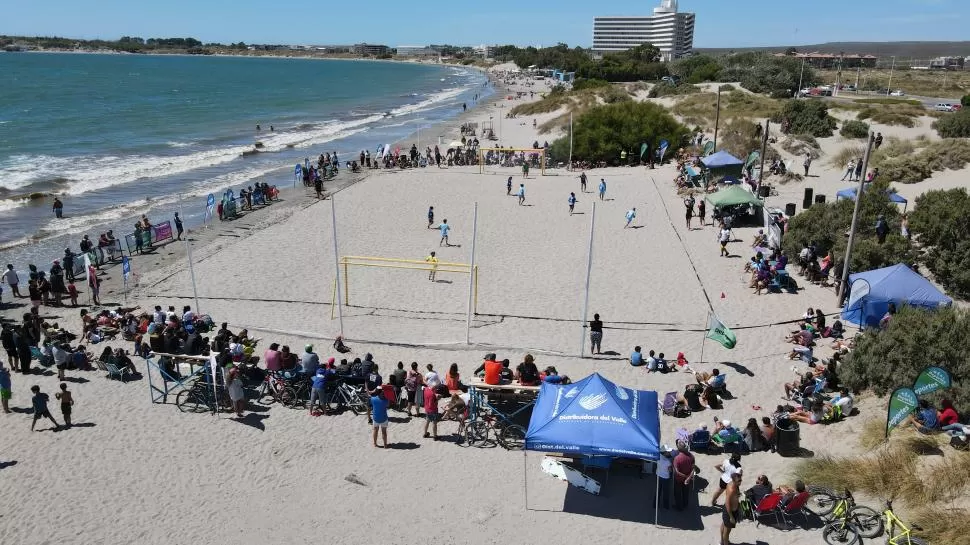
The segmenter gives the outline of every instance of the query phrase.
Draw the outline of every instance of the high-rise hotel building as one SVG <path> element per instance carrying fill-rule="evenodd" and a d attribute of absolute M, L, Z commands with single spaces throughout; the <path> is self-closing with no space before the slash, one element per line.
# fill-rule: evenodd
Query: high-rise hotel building
<path fill-rule="evenodd" d="M 598 17 L 594 19 L 592 48 L 595 53 L 600 54 L 624 51 L 643 44 L 651 44 L 659 49 L 662 61 L 670 61 L 690 54 L 692 50 L 695 19 L 695 14 L 678 12 L 677 0 L 661 0 L 661 5 L 653 9 L 653 16 L 618 16 Z"/>

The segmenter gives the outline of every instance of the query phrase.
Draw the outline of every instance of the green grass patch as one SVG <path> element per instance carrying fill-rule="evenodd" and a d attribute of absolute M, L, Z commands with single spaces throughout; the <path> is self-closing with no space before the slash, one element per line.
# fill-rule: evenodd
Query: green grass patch
<path fill-rule="evenodd" d="M 919 100 L 889 97 L 883 98 L 872 98 L 854 99 L 853 102 L 860 104 L 871 104 L 894 105 L 903 104 L 916 106 L 923 108 L 922 104 Z"/>

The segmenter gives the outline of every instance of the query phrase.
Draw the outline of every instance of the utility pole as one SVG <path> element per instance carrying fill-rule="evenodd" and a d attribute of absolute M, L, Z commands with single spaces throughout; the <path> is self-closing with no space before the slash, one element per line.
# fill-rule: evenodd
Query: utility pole
<path fill-rule="evenodd" d="M 759 190 L 763 182 L 764 174 L 763 176 L 765 161 L 766 151 L 769 134 L 770 120 L 766 119 L 763 134 L 763 138 L 761 150 L 759 174 L 758 184 Z"/>
<path fill-rule="evenodd" d="M 859 211 L 867 175 L 867 168 L 875 138 L 874 133 L 870 132 L 868 142 L 863 161 L 862 175 L 859 181 L 859 186 L 857 191 L 849 237 L 843 267 L 842 277 L 839 288 L 838 299 L 840 306 L 845 297 L 850 267 L 850 262 L 856 231 Z"/>
<path fill-rule="evenodd" d="M 857 94 L 860 90 L 859 85 L 859 81 L 861 70 L 861 61 L 860 59 L 860 63 L 857 67 L 857 75 L 855 85 Z"/>
<path fill-rule="evenodd" d="M 840 51 L 835 89 L 832 96 L 838 96 L 841 89 L 842 83 L 842 72 L 844 55 L 844 51 Z"/>
<path fill-rule="evenodd" d="M 887 96 L 890 96 L 891 92 L 892 92 L 891 87 L 891 85 L 894 69 L 896 59 L 896 55 L 892 57 L 892 62 L 891 69 L 889 77 L 889 82 L 887 86 Z"/>
<path fill-rule="evenodd" d="M 805 64 L 805 57 L 803 57 L 802 60 L 800 75 L 798 87 L 795 92 L 795 97 L 796 99 L 801 96 L 801 92 L 803 81 L 804 70 Z"/>
<path fill-rule="evenodd" d="M 714 148 L 715 153 L 717 146 L 717 141 L 719 126 L 719 118 L 720 104 L 721 90 L 719 84 L 718 88 L 716 106 L 716 112 L 714 134 L 713 138 Z"/>

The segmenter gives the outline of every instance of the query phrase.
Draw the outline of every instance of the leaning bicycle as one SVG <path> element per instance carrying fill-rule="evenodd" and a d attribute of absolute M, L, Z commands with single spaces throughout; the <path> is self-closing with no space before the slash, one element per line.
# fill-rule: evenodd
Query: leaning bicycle
<path fill-rule="evenodd" d="M 827 522 L 823 530 L 823 539 L 831 545 L 847 545 L 856 542 L 859 537 L 871 537 L 878 534 L 881 530 L 880 514 L 869 507 L 856 505 L 854 498 L 847 488 L 841 496 L 830 490 L 822 488 L 809 487 L 811 495 L 808 508 Z"/>
<path fill-rule="evenodd" d="M 176 405 L 180 411 L 192 413 L 210 412 L 214 413 L 221 409 L 231 408 L 231 401 L 225 388 L 218 385 L 214 390 L 212 383 L 202 380 L 196 380 L 191 387 L 180 391 L 176 397 Z"/>
<path fill-rule="evenodd" d="M 823 539 L 830 545 L 853 545 L 863 538 L 871 539 L 880 536 L 884 531 L 887 535 L 886 541 L 887 545 L 929 545 L 925 540 L 911 535 L 912 530 L 921 530 L 920 526 L 913 524 L 906 526 L 894 513 L 891 500 L 887 500 L 885 509 L 880 517 L 871 518 L 867 517 L 858 522 L 849 517 L 848 523 L 842 523 L 838 520 L 828 523 L 823 530 Z"/>
<path fill-rule="evenodd" d="M 470 422 L 466 422 L 464 429 L 464 441 L 467 446 L 483 445 L 489 442 L 490 433 L 494 435 L 494 442 L 508 450 L 522 450 L 524 446 L 526 430 L 521 426 L 508 421 L 491 411 L 484 410 L 479 413 L 477 418 Z"/>

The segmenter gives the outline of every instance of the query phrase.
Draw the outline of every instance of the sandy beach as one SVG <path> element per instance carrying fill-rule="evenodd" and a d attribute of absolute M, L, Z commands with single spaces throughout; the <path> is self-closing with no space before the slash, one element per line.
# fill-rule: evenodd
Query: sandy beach
<path fill-rule="evenodd" d="M 349 269 L 342 331 L 357 358 L 371 352 L 386 378 L 398 361 L 432 363 L 442 374 L 454 361 L 467 382 L 487 351 L 517 363 L 530 352 L 541 370 L 550 364 L 576 381 L 595 371 L 624 386 L 666 394 L 695 381 L 690 373 L 650 374 L 626 362 L 635 344 L 674 359 L 682 351 L 695 370 L 725 372 L 731 396 L 722 410 L 700 412 L 684 419 L 661 416 L 661 442 L 673 446 L 676 429 L 712 425 L 714 415 L 743 426 L 747 419 L 768 416 L 782 400 L 783 385 L 794 377 L 785 337 L 808 306 L 836 313 L 835 292 L 808 283 L 796 294 L 754 295 L 742 271 L 756 228 L 736 228 L 730 258 L 720 258 L 712 225 L 686 227 L 673 164 L 656 168 L 608 168 L 589 171 L 589 192 L 580 192 L 579 173 L 553 168 L 544 177 L 534 170 L 526 180 L 517 169 L 465 167 L 365 171 L 360 180 L 330 188 L 331 198 L 318 200 L 301 187 L 284 194 L 284 200 L 234 223 L 191 234 L 199 311 L 262 339 L 257 354 L 274 341 L 297 350 L 311 342 L 322 358 L 337 355 L 330 347 L 341 323 L 331 317 L 335 276 L 332 205 L 335 209 L 338 255 L 422 260 L 433 250 L 443 262 L 471 263 L 474 208 L 477 204 L 478 309 L 465 342 L 469 275 L 443 272 L 431 283 L 424 271 L 358 267 Z M 230 414 L 183 414 L 172 404 L 151 404 L 146 379 L 121 384 L 96 372 L 68 372 L 76 399 L 73 430 L 30 433 L 29 387 L 35 384 L 52 394 L 59 383 L 54 375 L 13 376 L 13 414 L 0 416 L 0 473 L 7 485 L 0 489 L 0 539 L 6 543 L 312 543 L 374 543 L 420 539 L 446 543 L 541 543 L 553 535 L 564 544 L 601 544 L 649 539 L 665 543 L 716 543 L 722 512 L 709 506 L 723 456 L 696 454 L 705 490 L 693 495 L 687 512 L 660 509 L 659 526 L 653 527 L 653 479 L 626 468 L 614 469 L 601 497 L 590 496 L 541 472 L 542 455 L 459 445 L 454 421 L 441 424 L 442 442 L 422 439 L 423 421 L 392 412 L 388 450 L 372 448 L 366 418 L 349 414 L 313 417 L 302 411 L 249 404 L 250 414 L 240 422 Z M 173 243 L 139 265 L 138 285 L 128 296 L 129 306 L 196 305 L 182 246 Z M 860 414 L 834 426 L 802 426 L 801 446 L 815 454 L 844 454 L 859 449 L 849 437 L 884 410 L 878 399 L 859 399 Z M 735 543 L 815 544 L 823 540 L 816 530 L 783 530 L 744 522 L 731 535 Z M 842 170 L 822 158 L 807 183 L 782 185 L 768 206 L 799 202 L 806 184 L 833 200 Z M 744 456 L 745 489 L 763 472 L 776 484 L 792 483 L 792 459 L 761 451 Z M 589 309 L 605 322 L 602 356 L 591 357 L 582 319 L 588 240 L 595 209 Z M 502 117 L 514 103 L 499 93 L 453 122 L 426 132 L 448 144 L 462 122 Z M 499 144 L 523 148 L 556 136 L 535 134 L 531 117 L 503 120 Z M 730 351 L 703 339 L 710 310 L 737 333 L 738 346 Z M 962 173 L 947 171 L 919 184 L 895 186 L 911 202 L 924 190 L 956 186 Z M 81 330 L 77 310 L 45 307 L 42 314 L 73 331 Z M 428 206 L 452 227 L 449 247 L 439 246 L 439 232 L 426 226 Z M 120 266 L 107 270 L 104 302 L 120 303 Z M 884 136 L 930 134 L 927 118 L 915 129 L 881 128 Z M 526 188 L 525 206 L 505 193 L 507 177 Z M 836 136 L 822 143 L 829 157 L 843 145 Z M 600 201 L 593 191 L 601 178 L 607 181 L 606 199 Z M 568 193 L 577 192 L 576 214 L 568 214 Z M 637 208 L 633 228 L 624 228 L 626 211 Z M 10 319 L 27 311 L 25 306 L 3 312 Z M 539 124 L 558 115 L 533 116 Z M 120 339 L 107 345 L 132 348 Z"/>

